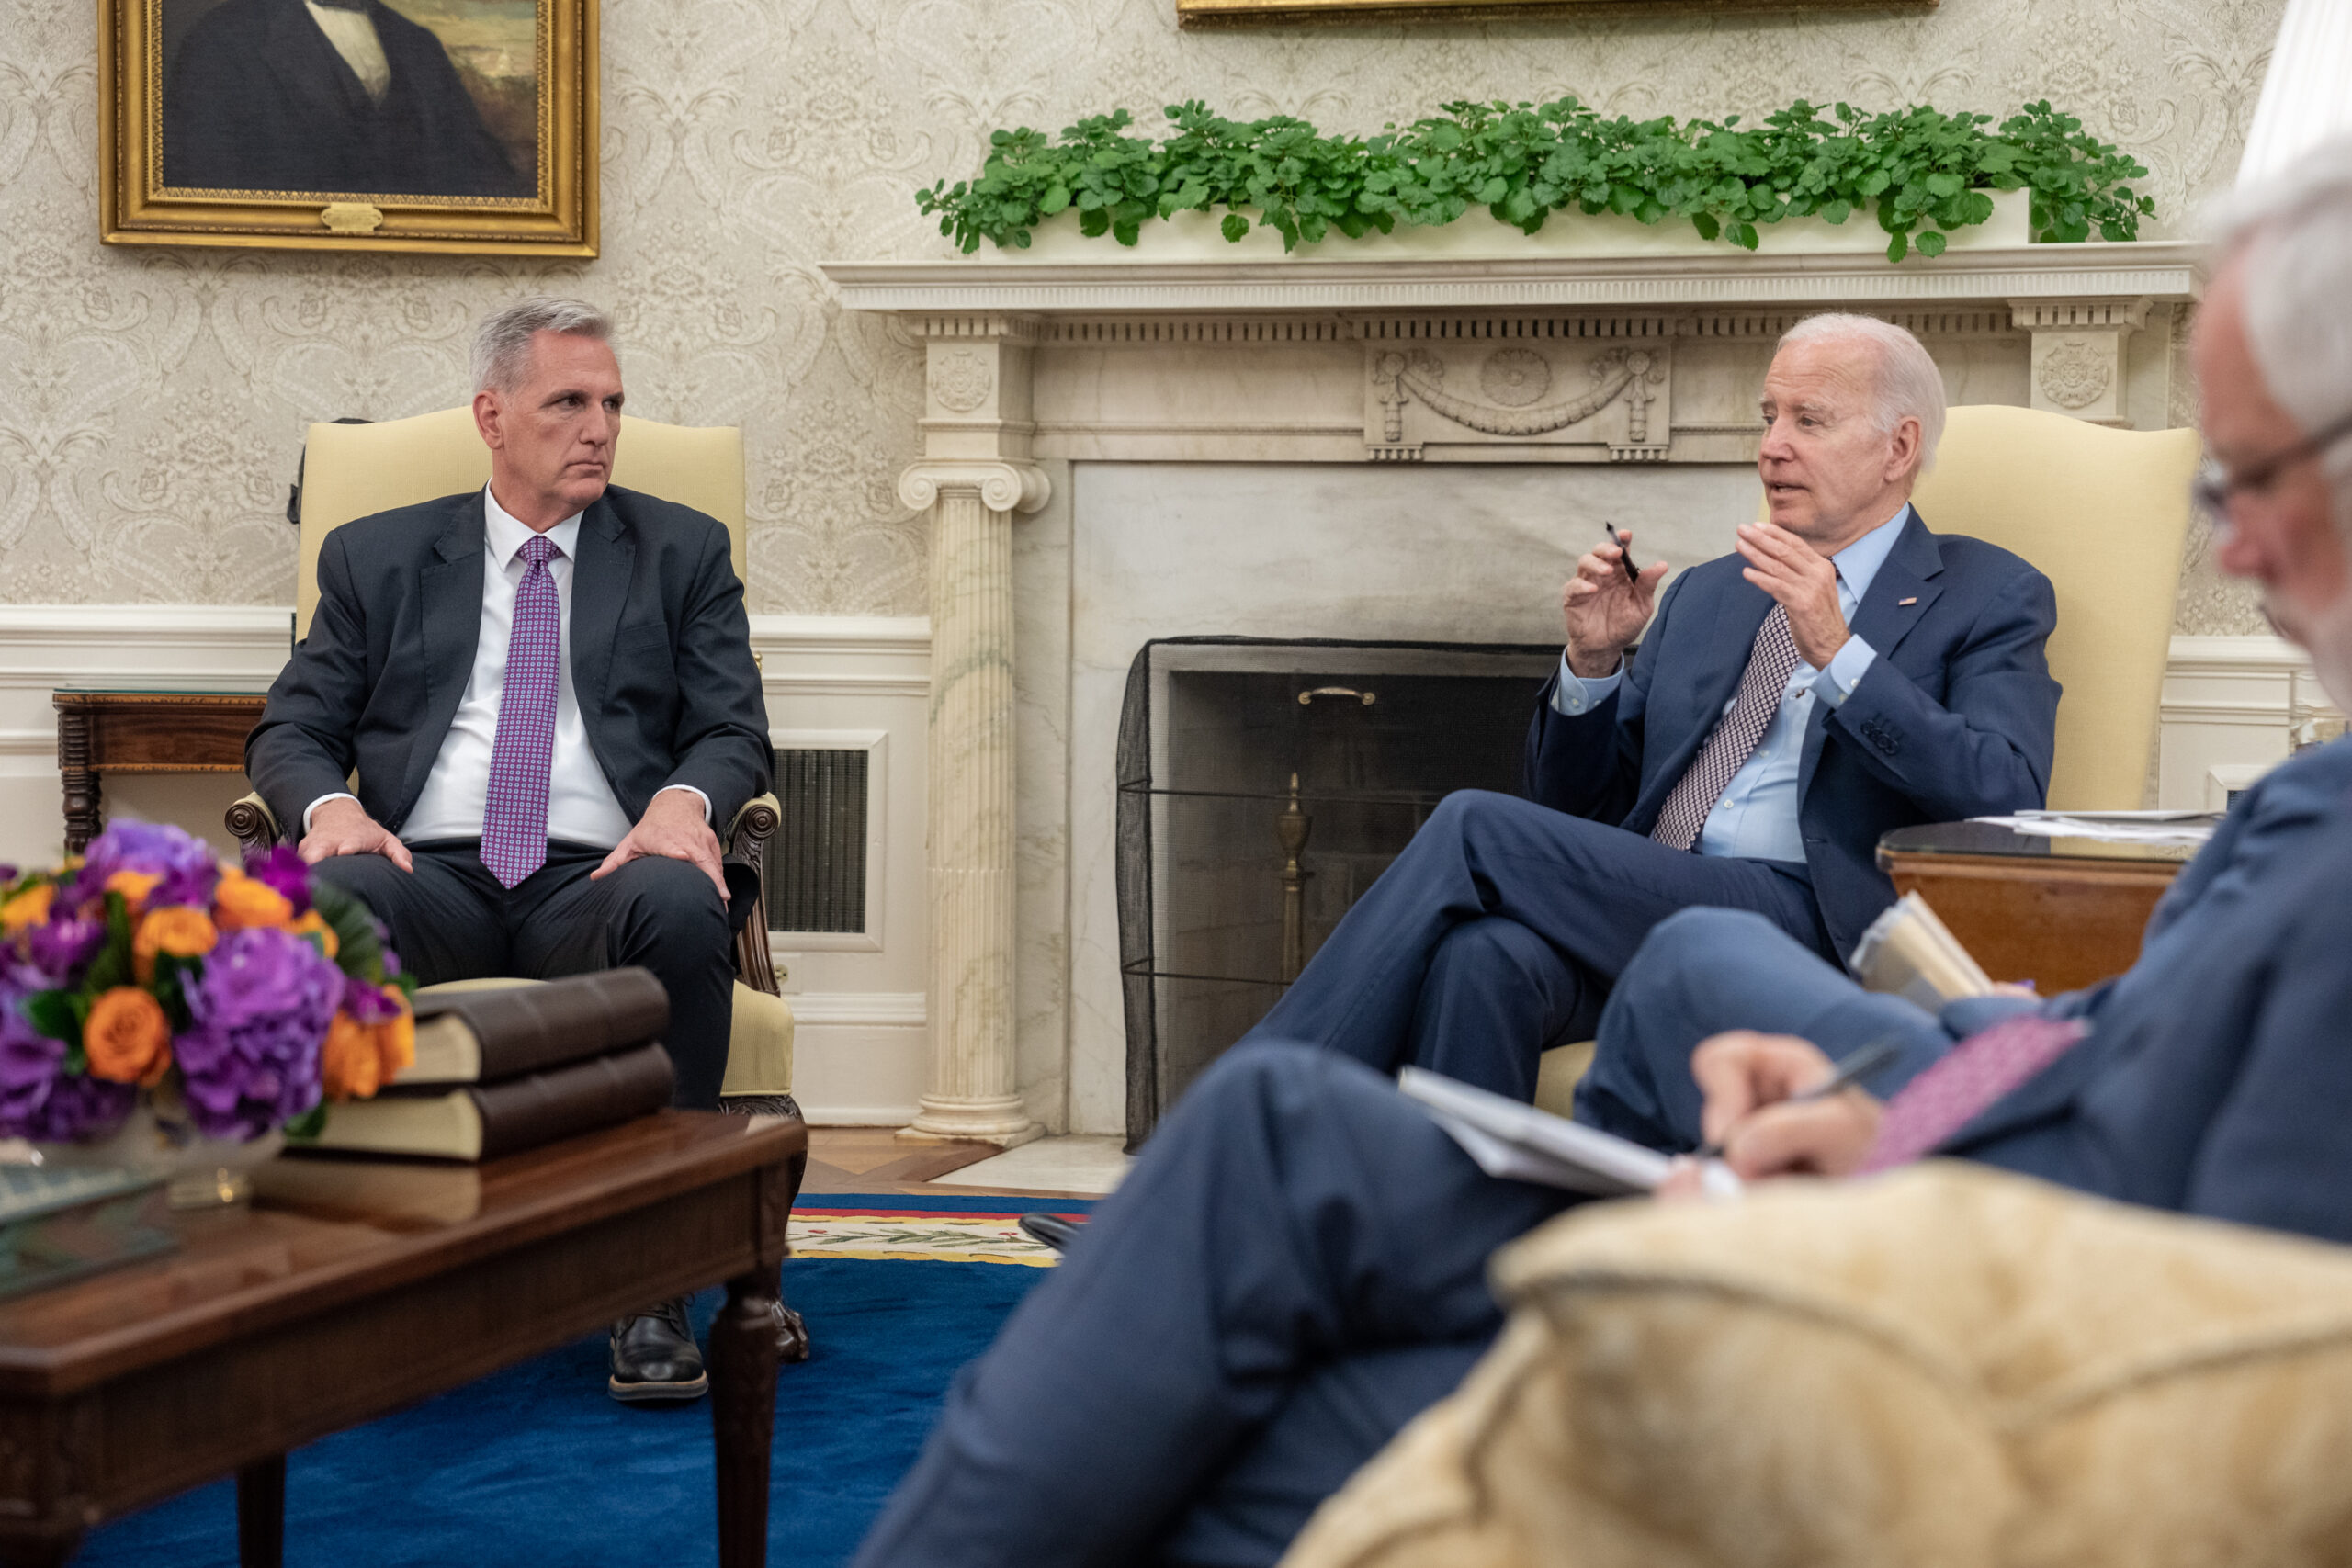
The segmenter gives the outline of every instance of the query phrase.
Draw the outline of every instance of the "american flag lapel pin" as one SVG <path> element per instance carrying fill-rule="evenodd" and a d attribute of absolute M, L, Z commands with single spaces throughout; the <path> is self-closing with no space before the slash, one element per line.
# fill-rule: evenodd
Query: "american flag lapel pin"
<path fill-rule="evenodd" d="M 1909 606 L 1917 603 L 1917 595 L 1898 600 L 1898 607 Z"/>

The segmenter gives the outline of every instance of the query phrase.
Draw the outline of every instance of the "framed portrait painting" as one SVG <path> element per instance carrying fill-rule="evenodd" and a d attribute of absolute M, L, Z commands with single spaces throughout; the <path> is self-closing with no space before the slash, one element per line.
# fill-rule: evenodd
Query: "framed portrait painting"
<path fill-rule="evenodd" d="M 102 237 L 107 243 L 594 256 L 597 247 L 597 0 L 103 0 L 100 39 Z"/>
<path fill-rule="evenodd" d="M 1175 0 L 1180 25 L 1190 28 L 1319 23 L 1365 25 L 1389 23 L 1639 17 L 1717 13 L 1789 12 L 1861 9 L 1904 12 L 1934 10 L 1939 0 Z"/>

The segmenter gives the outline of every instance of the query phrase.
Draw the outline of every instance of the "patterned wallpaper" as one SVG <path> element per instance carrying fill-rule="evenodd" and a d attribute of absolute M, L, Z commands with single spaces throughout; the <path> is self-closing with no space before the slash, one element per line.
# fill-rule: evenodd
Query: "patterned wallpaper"
<path fill-rule="evenodd" d="M 1198 96 L 1234 113 L 1300 112 L 1331 128 L 1367 129 L 1453 97 L 1578 95 L 1610 111 L 1719 115 L 1774 107 L 1794 96 L 2002 111 L 2045 94 L 2140 156 L 2168 221 L 2233 174 L 2284 0 L 1948 0 L 1927 17 L 1729 19 L 1179 34 L 1169 0 L 605 0 L 603 257 L 591 264 L 103 248 L 96 241 L 95 7 L 88 0 L 0 0 L 0 601 L 273 603 L 289 596 L 294 542 L 281 510 L 305 421 L 343 414 L 398 418 L 459 400 L 468 323 L 487 308 L 531 287 L 577 292 L 617 310 L 633 409 L 650 417 L 747 427 L 754 609 L 807 613 L 921 613 L 924 533 L 894 499 L 893 479 L 912 453 L 919 355 L 883 325 L 842 314 L 815 267 L 820 260 L 930 255 L 943 243 L 912 209 L 910 188 L 974 168 L 989 128 L 1014 121 L 1057 127 L 1086 111 Z M 2184 630 L 2259 630 L 2243 600 L 2203 574 L 2184 591 Z"/>

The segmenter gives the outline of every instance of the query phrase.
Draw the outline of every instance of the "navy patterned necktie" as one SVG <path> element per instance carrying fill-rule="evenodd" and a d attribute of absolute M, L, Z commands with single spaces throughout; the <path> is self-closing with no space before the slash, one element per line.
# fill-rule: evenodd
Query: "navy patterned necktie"
<path fill-rule="evenodd" d="M 486 796 L 481 859 L 503 886 L 511 888 L 546 863 L 552 748 L 558 708 L 560 648 L 560 608 L 548 562 L 560 551 L 545 535 L 536 535 L 521 547 L 526 570 L 516 593 Z"/>
<path fill-rule="evenodd" d="M 1759 627 L 1735 702 L 1708 736 L 1667 799 L 1649 837 L 1676 850 L 1688 851 L 1696 843 L 1708 817 L 1730 782 L 1753 753 L 1781 705 L 1789 682 L 1801 661 L 1784 607 L 1776 602 Z"/>

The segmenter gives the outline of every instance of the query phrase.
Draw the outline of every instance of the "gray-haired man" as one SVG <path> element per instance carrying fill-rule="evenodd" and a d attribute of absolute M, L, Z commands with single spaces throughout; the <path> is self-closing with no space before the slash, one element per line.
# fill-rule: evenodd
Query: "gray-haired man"
<path fill-rule="evenodd" d="M 715 829 L 768 786 L 770 758 L 762 692 L 725 525 L 699 512 L 608 485 L 624 393 L 606 317 L 572 300 L 529 299 L 485 321 L 474 344 L 475 418 L 492 461 L 486 488 L 359 519 L 331 533 L 320 553 L 318 611 L 247 743 L 247 771 L 282 824 L 300 824 L 302 855 L 384 919 L 408 967 L 426 983 L 488 976 L 548 977 L 632 964 L 654 972 L 670 993 L 676 1105 L 716 1110 L 725 1069 L 733 1001 L 729 899 Z M 695 1398 L 707 1380 L 680 1302 L 615 1325 L 610 1390 L 617 1399 Z"/>

